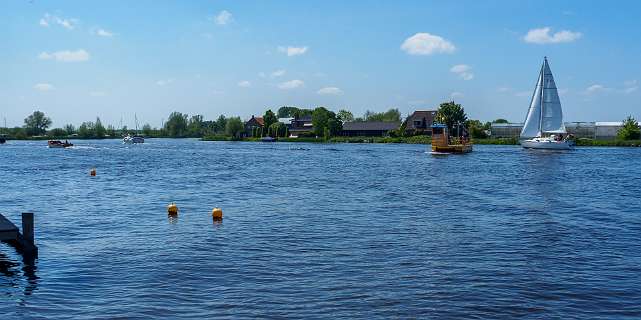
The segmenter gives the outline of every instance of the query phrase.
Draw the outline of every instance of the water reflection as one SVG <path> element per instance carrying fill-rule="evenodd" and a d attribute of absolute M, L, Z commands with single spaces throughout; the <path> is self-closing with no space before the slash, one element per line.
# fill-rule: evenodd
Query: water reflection
<path fill-rule="evenodd" d="M 178 215 L 168 215 L 168 220 L 170 224 L 177 224 L 178 222 Z"/>
<path fill-rule="evenodd" d="M 21 264 L 15 261 L 14 258 L 0 252 L 0 276 L 3 278 L 7 278 L 6 284 L 7 284 L 6 288 L 2 288 L 3 290 L 9 288 L 17 288 L 21 287 L 21 278 L 17 268 Z M 24 255 L 22 261 L 22 269 L 21 267 L 22 274 L 26 282 L 24 285 L 23 295 L 27 296 L 31 295 L 37 288 L 39 278 L 36 273 L 37 267 L 37 258 L 33 255 Z M 5 283 L 5 281 L 0 281 L 0 283 Z"/>

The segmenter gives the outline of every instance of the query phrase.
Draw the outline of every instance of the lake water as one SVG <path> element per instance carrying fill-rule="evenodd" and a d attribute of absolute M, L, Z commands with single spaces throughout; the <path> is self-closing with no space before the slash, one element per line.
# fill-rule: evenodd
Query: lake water
<path fill-rule="evenodd" d="M 45 141 L 23 142 L 11 141 L 0 147 L 0 211 L 19 225 L 21 212 L 34 211 L 39 257 L 34 267 L 25 266 L 12 247 L 0 244 L 0 319 L 61 318 L 95 319 L 120 317 L 129 319 L 234 317 L 239 318 L 497 318 L 501 317 L 554 318 L 640 318 L 641 310 L 641 148 L 581 148 L 568 152 L 527 151 L 515 146 L 476 146 L 472 154 L 457 156 L 432 156 L 424 145 L 368 144 L 245 143 L 150 139 L 144 145 L 126 146 L 117 141 L 76 141 L 74 149 L 47 149 Z M 168 219 L 165 206 L 174 200 L 181 210 L 177 219 Z M 214 206 L 224 209 L 224 222 L 214 222 L 209 214 Z M 97 167 L 97 177 L 89 177 L 90 168 Z"/>

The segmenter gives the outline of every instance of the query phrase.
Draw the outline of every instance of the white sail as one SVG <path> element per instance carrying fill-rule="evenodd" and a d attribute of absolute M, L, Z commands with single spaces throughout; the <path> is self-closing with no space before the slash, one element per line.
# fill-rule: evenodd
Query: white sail
<path fill-rule="evenodd" d="M 543 84 L 543 69 L 538 78 L 537 82 L 531 101 L 527 116 L 524 125 L 520 134 L 520 138 L 529 138 L 536 137 L 541 135 L 540 129 L 541 125 L 541 100 Z"/>
<path fill-rule="evenodd" d="M 521 138 L 526 138 L 541 137 L 545 133 L 566 133 L 566 129 L 563 123 L 562 110 L 560 101 L 554 79 L 548 64 L 547 59 L 544 59 L 535 90 L 533 94 L 525 123 L 520 135 Z"/>
<path fill-rule="evenodd" d="M 566 129 L 563 122 L 562 108 L 553 76 L 549 67 L 547 59 L 545 59 L 543 68 L 544 78 L 542 109 L 542 116 L 541 131 L 544 133 L 566 133 Z"/>

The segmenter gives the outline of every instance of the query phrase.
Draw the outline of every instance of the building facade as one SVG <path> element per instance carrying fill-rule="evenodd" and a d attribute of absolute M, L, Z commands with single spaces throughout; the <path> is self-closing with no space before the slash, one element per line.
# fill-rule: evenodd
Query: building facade
<path fill-rule="evenodd" d="M 400 122 L 344 122 L 343 125 L 343 129 L 340 135 L 347 136 L 389 136 L 389 131 L 394 130 L 399 128 L 401 124 Z"/>
<path fill-rule="evenodd" d="M 407 118 L 406 132 L 413 134 L 422 134 L 431 135 L 431 127 L 434 122 L 437 112 L 433 110 L 417 110 L 411 115 Z"/>

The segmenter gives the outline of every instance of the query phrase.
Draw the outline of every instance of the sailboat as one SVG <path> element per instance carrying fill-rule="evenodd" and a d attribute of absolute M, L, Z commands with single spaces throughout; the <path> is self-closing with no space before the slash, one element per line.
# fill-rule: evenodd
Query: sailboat
<path fill-rule="evenodd" d="M 566 130 L 563 120 L 562 109 L 555 82 L 546 57 L 544 57 L 544 61 L 538 79 L 537 84 L 532 97 L 527 116 L 522 130 L 520 134 L 521 144 L 524 148 L 541 149 L 553 149 L 562 150 L 572 148 L 573 142 L 568 139 Z"/>
<path fill-rule="evenodd" d="M 136 114 L 135 117 L 136 134 L 133 136 L 132 136 L 128 134 L 123 138 L 123 143 L 128 144 L 129 144 L 136 143 L 134 144 L 140 143 L 144 143 L 144 137 L 138 134 L 138 122 Z"/>

